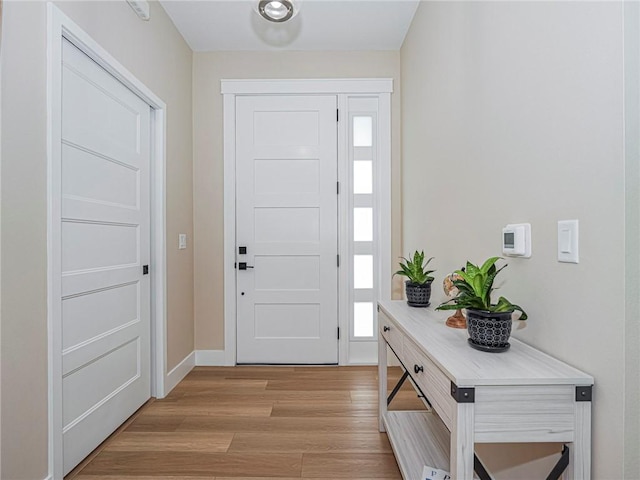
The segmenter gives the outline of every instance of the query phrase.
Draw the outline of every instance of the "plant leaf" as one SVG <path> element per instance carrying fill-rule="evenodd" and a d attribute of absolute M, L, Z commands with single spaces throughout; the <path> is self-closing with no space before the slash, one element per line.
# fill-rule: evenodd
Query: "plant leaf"
<path fill-rule="evenodd" d="M 497 262 L 497 260 L 501 259 L 501 257 L 492 257 L 488 259 L 487 259 L 480 268 L 480 270 L 483 274 L 487 274 L 492 266 Z"/>
<path fill-rule="evenodd" d="M 466 283 L 470 285 L 472 284 L 472 278 L 467 272 L 460 270 L 456 270 L 455 273 L 461 276 Z"/>
<path fill-rule="evenodd" d="M 468 276 L 472 277 L 476 276 L 479 272 L 479 268 L 475 265 L 467 261 L 466 266 L 466 272 L 470 275 Z"/>
<path fill-rule="evenodd" d="M 483 285 L 483 276 L 481 275 L 477 275 L 472 278 L 472 281 L 471 285 L 474 291 L 475 295 L 481 298 L 484 298 L 482 297 Z"/>
<path fill-rule="evenodd" d="M 429 276 L 429 274 L 434 272 L 434 270 L 425 271 L 426 265 L 435 257 L 432 257 L 424 264 L 424 251 L 416 251 L 409 258 L 403 257 L 399 257 L 404 261 L 399 263 L 400 270 L 393 274 L 395 275 L 401 275 L 406 277 L 411 283 L 420 284 L 424 284 L 430 281 L 433 281 L 433 277 Z"/>
<path fill-rule="evenodd" d="M 503 312 L 512 311 L 514 310 L 514 306 L 504 297 L 500 297 L 498 302 L 497 304 L 492 306 L 492 311 L 497 312 Z"/>

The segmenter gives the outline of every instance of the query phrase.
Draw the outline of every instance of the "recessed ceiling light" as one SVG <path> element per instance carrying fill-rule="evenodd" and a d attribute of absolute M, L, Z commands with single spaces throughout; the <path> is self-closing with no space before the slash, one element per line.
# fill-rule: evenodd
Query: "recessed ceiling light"
<path fill-rule="evenodd" d="M 259 14 L 264 18 L 272 22 L 281 23 L 293 18 L 299 12 L 299 7 L 294 0 L 259 0 L 256 9 Z"/>

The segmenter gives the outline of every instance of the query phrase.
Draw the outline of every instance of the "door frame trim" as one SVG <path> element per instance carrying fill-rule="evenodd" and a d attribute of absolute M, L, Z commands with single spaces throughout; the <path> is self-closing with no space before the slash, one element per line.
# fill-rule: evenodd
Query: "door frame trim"
<path fill-rule="evenodd" d="M 49 445 L 48 458 L 49 476 L 54 479 L 63 479 L 63 430 L 62 407 L 62 358 L 61 353 L 62 345 L 61 304 L 61 285 L 60 221 L 61 217 L 60 192 L 61 136 L 62 38 L 66 38 L 151 107 L 150 215 L 151 257 L 151 306 L 150 310 L 151 340 L 151 395 L 162 399 L 166 394 L 167 377 L 166 354 L 167 307 L 166 302 L 166 182 L 165 178 L 166 150 L 166 104 L 56 6 L 48 1 L 47 8 L 47 311 L 48 342 L 48 440 Z"/>
<path fill-rule="evenodd" d="M 224 364 L 228 366 L 236 365 L 236 345 L 237 327 L 235 251 L 236 241 L 236 150 L 235 146 L 236 130 L 236 96 L 249 95 L 337 95 L 338 107 L 342 107 L 341 96 L 364 94 L 379 95 L 380 100 L 379 159 L 376 169 L 378 194 L 377 208 L 378 242 L 378 265 L 379 278 L 390 280 L 378 282 L 378 299 L 391 299 L 391 143 L 390 96 L 393 91 L 393 78 L 348 78 L 344 79 L 221 79 L 221 92 L 223 99 L 224 225 Z M 342 317 L 344 309 L 340 306 L 339 325 L 343 333 L 339 341 L 339 365 L 348 364 L 349 332 L 348 319 Z M 344 139 L 343 127 L 338 128 L 338 165 L 345 162 L 343 149 L 339 145 Z M 345 232 L 339 227 L 340 245 Z"/>

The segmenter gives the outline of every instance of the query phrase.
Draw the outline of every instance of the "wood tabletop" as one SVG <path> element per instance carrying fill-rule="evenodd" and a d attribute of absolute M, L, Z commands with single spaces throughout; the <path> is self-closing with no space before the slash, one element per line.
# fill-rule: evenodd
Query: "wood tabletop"
<path fill-rule="evenodd" d="M 511 349 L 501 353 L 491 353 L 479 351 L 470 347 L 467 342 L 468 335 L 466 330 L 449 328 L 444 324 L 450 312 L 437 312 L 432 308 L 410 308 L 405 301 L 380 301 L 379 305 L 382 312 L 397 323 L 399 327 L 457 386 L 506 385 L 592 385 L 594 381 L 593 377 L 530 346 L 512 337 L 510 338 Z"/>

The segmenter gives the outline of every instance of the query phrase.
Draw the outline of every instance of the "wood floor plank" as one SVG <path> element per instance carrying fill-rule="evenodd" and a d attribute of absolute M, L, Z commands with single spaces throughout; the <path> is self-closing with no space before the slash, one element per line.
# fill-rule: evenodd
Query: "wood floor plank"
<path fill-rule="evenodd" d="M 266 379 L 240 379 L 220 377 L 213 378 L 188 376 L 176 388 L 178 393 L 200 386 L 205 385 L 209 388 L 217 388 L 221 389 L 234 388 L 240 390 L 260 390 L 265 388 L 268 382 Z"/>
<path fill-rule="evenodd" d="M 208 453 L 227 452 L 233 438 L 233 433 L 203 432 L 191 432 L 187 433 L 169 432 L 152 432 L 154 433 L 124 431 L 104 449 L 111 451 L 182 451 Z"/>
<path fill-rule="evenodd" d="M 333 417 L 374 416 L 378 416 L 377 406 L 370 403 L 342 403 L 330 402 L 320 403 L 316 402 L 307 404 L 295 402 L 279 402 L 274 404 L 271 415 L 275 417 Z"/>
<path fill-rule="evenodd" d="M 378 433 L 345 433 L 341 434 L 331 433 L 319 433 L 311 435 L 304 433 L 296 433 L 292 434 L 280 433 L 272 434 L 236 433 L 228 451 L 236 453 L 243 452 L 264 452 L 283 453 L 287 452 L 308 453 L 323 453 L 334 452 L 359 454 L 366 453 L 388 453 L 392 451 L 386 435 Z"/>
<path fill-rule="evenodd" d="M 229 403 L 225 404 L 219 403 L 199 403 L 194 405 L 184 404 L 180 402 L 162 403 L 164 402 L 155 402 L 157 403 L 149 408 L 149 413 L 157 415 L 208 416 L 222 416 L 239 417 L 243 416 L 258 417 L 268 417 L 271 413 L 273 407 L 272 403 L 265 403 L 246 405 L 235 403 Z"/>
<path fill-rule="evenodd" d="M 237 403 L 256 403 L 265 402 L 296 401 L 301 403 L 314 402 L 348 402 L 353 400 L 349 391 L 311 391 L 289 390 L 266 390 L 243 395 L 239 395 L 237 391 L 231 390 L 210 389 L 206 390 L 202 389 L 194 389 L 184 393 L 180 400 L 183 402 L 195 401 L 202 400 L 212 402 L 226 402 L 233 401 Z"/>
<path fill-rule="evenodd" d="M 394 398 L 392 402 L 389 406 L 389 410 L 427 410 L 427 408 L 420 398 L 419 398 L 414 394 L 410 396 L 404 395 L 399 395 Z"/>
<path fill-rule="evenodd" d="M 361 454 L 357 455 L 343 454 L 319 454 L 311 453 L 303 455 L 303 459 L 302 478 L 312 478 L 321 477 L 359 479 L 400 479 L 401 475 L 398 468 L 392 453 L 384 454 Z"/>
<path fill-rule="evenodd" d="M 156 415 L 143 412 L 128 426 L 127 431 L 133 432 L 137 431 L 144 432 L 174 432 L 178 427 L 187 417 L 184 415 L 175 415 L 169 416 L 161 414 Z"/>
<path fill-rule="evenodd" d="M 147 475 L 120 475 L 116 476 L 110 475 L 86 475 L 82 474 L 75 477 L 74 480 L 114 480 L 117 478 L 117 480 L 217 480 L 217 478 L 213 476 L 186 476 L 182 475 L 178 476 L 171 475 L 167 476 L 161 475 L 163 476 L 155 475 L 151 476 Z"/>
<path fill-rule="evenodd" d="M 82 475 L 154 475 L 158 477 L 163 475 L 186 476 L 192 475 L 231 476 L 253 476 L 257 475 L 273 477 L 301 477 L 302 456 L 298 454 L 209 453 L 205 454 L 194 452 L 122 452 L 104 451 L 84 468 Z"/>
<path fill-rule="evenodd" d="M 276 380 L 270 380 L 267 385 L 267 390 L 293 390 L 298 389 L 306 391 L 347 390 L 345 391 L 356 390 L 370 390 L 377 387 L 377 381 L 374 379 L 333 379 L 285 380 L 280 379 Z"/>
<path fill-rule="evenodd" d="M 207 431 L 249 433 L 253 432 L 260 433 L 292 433 L 305 432 L 312 434 L 324 432 L 328 433 L 353 432 L 369 433 L 378 431 L 378 417 L 354 417 L 316 418 L 258 417 L 210 417 L 189 417 L 178 427 L 177 431 Z"/>

